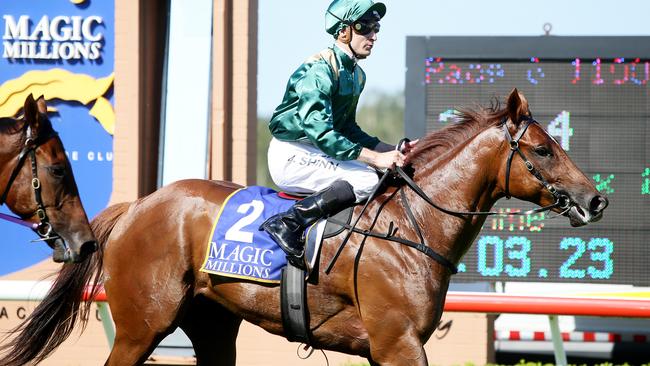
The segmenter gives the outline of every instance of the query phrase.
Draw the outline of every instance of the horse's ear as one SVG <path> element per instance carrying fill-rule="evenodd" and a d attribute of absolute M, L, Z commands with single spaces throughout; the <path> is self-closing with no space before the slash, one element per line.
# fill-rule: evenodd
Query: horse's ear
<path fill-rule="evenodd" d="M 23 107 L 24 115 L 25 120 L 31 125 L 37 123 L 39 116 L 39 112 L 37 104 L 34 99 L 32 94 L 29 94 L 26 99 Z"/>
<path fill-rule="evenodd" d="M 525 97 L 515 87 L 509 95 L 507 99 L 507 104 L 508 116 L 514 125 L 518 125 L 521 120 L 521 116 L 525 115 L 529 115 L 528 103 Z"/>
<path fill-rule="evenodd" d="M 43 95 L 41 95 L 36 101 L 38 112 L 42 114 L 47 114 L 47 107 L 45 99 Z"/>

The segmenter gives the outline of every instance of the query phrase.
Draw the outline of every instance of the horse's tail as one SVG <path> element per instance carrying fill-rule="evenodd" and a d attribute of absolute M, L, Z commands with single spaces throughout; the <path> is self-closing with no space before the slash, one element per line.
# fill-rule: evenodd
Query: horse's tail
<path fill-rule="evenodd" d="M 47 295 L 34 311 L 21 325 L 10 331 L 8 336 L 19 333 L 6 343 L 0 346 L 0 352 L 5 354 L 0 361 L 0 366 L 17 366 L 29 363 L 34 364 L 40 362 L 50 355 L 71 333 L 79 319 L 83 328 L 87 325 L 92 301 L 101 289 L 100 285 L 103 273 L 102 267 L 105 244 L 118 219 L 129 207 L 130 203 L 121 203 L 107 208 L 91 221 L 91 226 L 98 243 L 98 250 L 83 262 L 63 265 Z M 90 292 L 88 297 L 83 296 L 87 286 Z M 91 289 L 92 284 L 98 284 Z"/>

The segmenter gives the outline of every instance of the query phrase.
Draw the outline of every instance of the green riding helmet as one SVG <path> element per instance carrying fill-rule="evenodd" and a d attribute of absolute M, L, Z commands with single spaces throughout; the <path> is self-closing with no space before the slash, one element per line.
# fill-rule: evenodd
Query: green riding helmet
<path fill-rule="evenodd" d="M 371 0 L 334 0 L 327 9 L 325 16 L 325 23 L 326 31 L 336 37 L 341 30 L 346 26 L 351 25 L 369 11 L 376 11 L 380 19 L 386 14 L 386 6 L 380 2 L 374 2 Z"/>

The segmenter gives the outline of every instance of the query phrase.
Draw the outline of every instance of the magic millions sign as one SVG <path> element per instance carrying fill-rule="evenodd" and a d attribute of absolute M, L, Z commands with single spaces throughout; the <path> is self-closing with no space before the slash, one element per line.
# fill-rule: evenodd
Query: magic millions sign
<path fill-rule="evenodd" d="M 114 2 L 110 0 L 22 0 L 18 1 L 0 1 L 2 44 L 0 63 L 0 116 L 13 116 L 19 113 L 27 95 L 32 94 L 36 97 L 43 95 L 47 101 L 51 121 L 61 137 L 72 165 L 83 203 L 91 218 L 108 205 L 112 187 L 113 135 L 115 120 L 113 105 L 114 23 Z M 32 265 L 46 258 L 51 254 L 49 248 L 41 243 L 29 243 L 36 235 L 22 227 L 0 221 L 0 244 L 4 253 L 0 258 L 0 276 Z M 7 208 L 1 207 L 0 212 L 8 213 Z"/>
<path fill-rule="evenodd" d="M 101 57 L 103 34 L 95 29 L 104 22 L 102 17 L 94 15 L 85 17 L 81 16 L 55 16 L 51 18 L 47 15 L 42 15 L 37 23 L 28 15 L 22 15 L 18 18 L 11 14 L 4 14 L 5 29 L 3 39 L 3 58 L 13 59 L 72 60 L 97 60 Z"/>

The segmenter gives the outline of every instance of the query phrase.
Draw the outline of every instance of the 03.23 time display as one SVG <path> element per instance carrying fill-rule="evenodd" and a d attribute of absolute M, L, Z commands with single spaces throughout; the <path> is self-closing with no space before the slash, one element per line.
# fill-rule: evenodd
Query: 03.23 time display
<path fill-rule="evenodd" d="M 502 277 L 528 279 L 534 278 L 545 279 L 549 277 L 549 271 L 554 271 L 553 276 L 558 278 L 580 280 L 585 278 L 596 279 L 610 279 L 614 271 L 614 261 L 612 257 L 614 250 L 614 243 L 609 238 L 591 238 L 587 243 L 584 239 L 577 237 L 564 237 L 559 244 L 559 251 L 566 254 L 564 261 L 558 262 L 552 268 L 538 267 L 533 273 L 530 256 L 533 243 L 525 236 L 511 236 L 504 240 L 498 236 L 484 235 L 476 243 L 476 272 L 487 279 L 494 277 Z M 592 263 L 586 266 L 578 266 L 583 257 Z M 466 263 L 461 263 L 458 270 L 462 273 L 467 271 Z"/>

